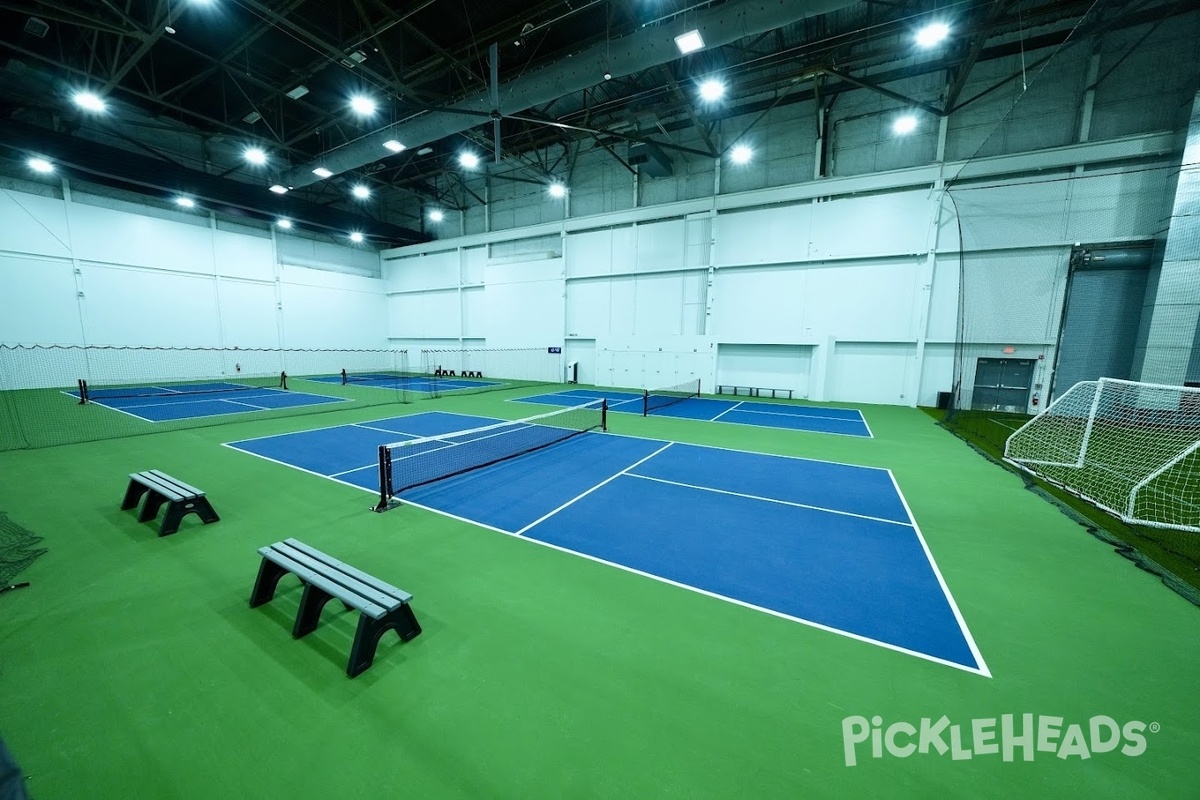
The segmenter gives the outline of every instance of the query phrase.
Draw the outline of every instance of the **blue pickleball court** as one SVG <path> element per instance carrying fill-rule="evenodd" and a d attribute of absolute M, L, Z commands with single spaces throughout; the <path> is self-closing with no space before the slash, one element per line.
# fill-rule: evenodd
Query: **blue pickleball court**
<path fill-rule="evenodd" d="M 671 405 L 655 408 L 650 413 L 655 416 L 852 436 L 871 438 L 872 434 L 861 412 L 856 409 L 732 400 L 707 397 L 690 397 Z M 577 388 L 563 391 L 516 398 L 517 402 L 569 407 L 597 399 L 607 399 L 611 411 L 642 415 L 643 395 L 638 393 Z"/>
<path fill-rule="evenodd" d="M 454 377 L 439 377 L 415 375 L 395 375 L 384 373 L 356 373 L 349 377 L 348 384 L 370 388 L 393 390 L 404 390 L 425 394 L 446 393 L 499 386 L 503 382 L 481 379 Z M 305 379 L 322 383 L 342 384 L 343 378 L 339 375 L 305 377 Z"/>
<path fill-rule="evenodd" d="M 243 384 L 227 381 L 212 381 L 192 383 L 173 383 L 161 386 L 150 385 L 134 387 L 88 388 L 88 403 L 120 412 L 144 421 L 154 423 L 343 402 L 349 402 L 343 398 Z M 79 399 L 79 392 L 67 391 L 68 396 Z"/>
<path fill-rule="evenodd" d="M 465 463 L 476 449 L 482 462 L 508 446 L 517 455 L 398 493 L 397 526 L 417 524 L 402 505 L 431 510 L 763 612 L 946 665 L 985 675 L 989 673 L 890 470 L 585 431 L 528 453 L 522 450 L 524 439 L 543 425 L 534 421 L 495 427 L 498 420 L 441 412 L 430 412 L 229 443 L 229 447 L 379 494 L 378 446 L 414 439 L 429 450 L 399 458 L 443 458 Z"/>

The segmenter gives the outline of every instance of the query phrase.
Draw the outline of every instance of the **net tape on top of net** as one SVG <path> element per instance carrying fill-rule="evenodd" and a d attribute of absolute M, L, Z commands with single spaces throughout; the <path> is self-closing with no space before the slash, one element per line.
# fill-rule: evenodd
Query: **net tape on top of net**
<path fill-rule="evenodd" d="M 385 506 L 396 495 L 407 490 L 459 475 L 544 448 L 589 431 L 605 429 L 607 404 L 603 399 L 518 420 L 495 423 L 480 427 L 382 445 L 379 449 L 381 505 Z"/>
<path fill-rule="evenodd" d="M 700 397 L 700 381 L 698 378 L 673 386 L 645 390 L 643 397 L 643 412 L 644 416 L 653 411 L 677 404 L 689 399 Z"/>

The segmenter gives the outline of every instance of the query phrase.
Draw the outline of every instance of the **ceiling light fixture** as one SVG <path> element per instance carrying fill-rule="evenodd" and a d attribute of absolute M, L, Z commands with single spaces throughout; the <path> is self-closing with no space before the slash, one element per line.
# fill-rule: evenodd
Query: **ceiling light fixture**
<path fill-rule="evenodd" d="M 105 101 L 93 92 L 80 90 L 74 93 L 72 98 L 74 103 L 82 109 L 96 113 L 103 113 L 106 109 L 106 105 Z"/>
<path fill-rule="evenodd" d="M 924 48 L 930 48 L 939 44 L 948 37 L 950 30 L 949 26 L 945 23 L 941 22 L 935 22 L 927 25 L 918 31 L 916 37 L 916 41 L 918 45 Z"/>
<path fill-rule="evenodd" d="M 675 37 L 675 42 L 681 54 L 688 54 L 704 48 L 705 45 L 702 37 L 698 30 L 691 30 Z"/>
<path fill-rule="evenodd" d="M 313 169 L 312 173 L 321 179 L 325 179 L 330 177 L 334 174 L 329 170 L 322 166 Z"/>
<path fill-rule="evenodd" d="M 733 147 L 730 153 L 731 160 L 736 164 L 746 164 L 753 158 L 753 151 L 748 145 L 740 144 Z"/>
<path fill-rule="evenodd" d="M 895 134 L 904 135 L 913 132 L 917 126 L 917 118 L 911 114 L 907 114 L 897 118 L 893 123 L 893 130 Z"/>
<path fill-rule="evenodd" d="M 269 191 L 280 195 L 284 194 L 288 192 L 288 188 L 280 184 L 274 184 L 269 187 Z"/>
<path fill-rule="evenodd" d="M 248 147 L 243 153 L 244 158 L 248 163 L 256 165 L 261 165 L 265 164 L 267 160 L 267 156 L 264 150 L 258 147 Z"/>
<path fill-rule="evenodd" d="M 287 230 L 292 228 L 292 223 L 289 219 L 281 218 L 277 220 L 277 226 L 281 229 Z"/>
<path fill-rule="evenodd" d="M 480 162 L 478 155 L 469 151 L 464 151 L 459 155 L 458 160 L 461 166 L 468 169 L 473 169 L 477 168 Z"/>
<path fill-rule="evenodd" d="M 189 209 L 194 208 L 196 204 L 194 200 L 188 197 L 181 196 L 175 198 L 175 203 L 181 207 Z"/>
<path fill-rule="evenodd" d="M 298 85 L 284 94 L 286 96 L 295 100 L 300 98 L 309 93 L 309 89 L 303 85 Z"/>
<path fill-rule="evenodd" d="M 364 239 L 363 233 L 356 231 L 350 233 L 349 238 L 354 243 L 362 243 Z"/>
<path fill-rule="evenodd" d="M 33 157 L 27 160 L 28 167 L 36 172 L 44 174 L 52 173 L 54 170 L 54 166 L 51 162 L 44 158 L 38 157 Z"/>
<path fill-rule="evenodd" d="M 548 187 L 548 191 L 551 197 L 558 199 L 564 198 L 567 192 L 566 188 L 561 182 L 554 182 Z"/>
<path fill-rule="evenodd" d="M 713 77 L 702 82 L 700 86 L 700 95 L 703 100 L 707 102 L 714 102 L 720 99 L 724 96 L 726 89 L 725 83 Z"/>
<path fill-rule="evenodd" d="M 355 198 L 362 200 L 368 199 L 371 193 L 369 188 L 367 186 L 359 184 L 354 186 L 352 189 L 352 193 Z"/>
<path fill-rule="evenodd" d="M 434 209 L 429 212 L 428 216 L 431 221 L 437 223 L 443 221 L 445 216 L 443 211 L 439 209 Z"/>
<path fill-rule="evenodd" d="M 406 146 L 397 140 L 393 140 L 384 141 L 383 147 L 394 153 L 398 153 L 406 149 Z"/>
<path fill-rule="evenodd" d="M 378 108 L 375 100 L 365 95 L 354 95 L 350 101 L 350 106 L 353 111 L 361 116 L 369 116 L 374 114 Z"/>

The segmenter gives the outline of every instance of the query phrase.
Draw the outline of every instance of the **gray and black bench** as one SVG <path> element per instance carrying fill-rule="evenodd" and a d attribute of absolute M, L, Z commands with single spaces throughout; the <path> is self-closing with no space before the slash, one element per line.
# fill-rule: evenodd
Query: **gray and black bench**
<path fill-rule="evenodd" d="M 130 481 L 121 506 L 122 511 L 135 508 L 144 494 L 145 499 L 138 517 L 139 523 L 154 519 L 163 505 L 168 506 L 159 530 L 159 536 L 166 536 L 177 531 L 184 516 L 195 512 L 206 525 L 220 520 L 207 499 L 204 492 L 158 470 L 151 470 L 130 474 Z"/>
<path fill-rule="evenodd" d="M 785 396 L 789 399 L 793 399 L 793 389 L 778 389 L 766 387 L 738 386 L 734 385 L 717 385 L 717 395 L 726 394 L 731 394 L 735 396 L 744 395 L 751 397 L 765 397 L 769 391 L 771 399 Z"/>
<path fill-rule="evenodd" d="M 332 599 L 340 600 L 347 610 L 359 610 L 360 616 L 346 671 L 349 677 L 354 678 L 372 665 L 379 639 L 389 630 L 395 630 L 402 641 L 408 642 L 422 632 L 411 606 L 412 595 L 348 565 L 293 538 L 258 549 L 262 559 L 250 600 L 252 609 L 273 599 L 279 581 L 285 574 L 292 573 L 305 585 L 292 633 L 294 638 L 300 638 L 315 630 L 325 604 Z"/>

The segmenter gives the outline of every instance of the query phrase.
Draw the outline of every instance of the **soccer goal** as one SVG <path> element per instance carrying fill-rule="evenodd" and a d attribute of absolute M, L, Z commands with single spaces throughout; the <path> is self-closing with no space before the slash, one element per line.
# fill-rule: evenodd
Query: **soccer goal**
<path fill-rule="evenodd" d="M 1128 523 L 1200 532 L 1200 388 L 1172 386 L 1104 378 L 1078 383 L 1011 435 L 1005 446 L 1005 461 L 1073 493 Z"/>

